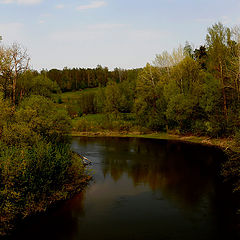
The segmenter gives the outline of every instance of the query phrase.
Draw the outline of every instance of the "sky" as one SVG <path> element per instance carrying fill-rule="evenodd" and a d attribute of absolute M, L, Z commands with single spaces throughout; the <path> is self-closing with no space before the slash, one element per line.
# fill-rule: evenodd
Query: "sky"
<path fill-rule="evenodd" d="M 170 52 L 187 41 L 197 47 L 205 42 L 205 37 L 207 33 L 207 28 L 220 21 L 225 25 L 230 27 L 240 24 L 240 0 L 92 0 L 0 0 L 0 34 L 3 38 L 1 44 L 8 45 L 17 42 L 27 49 L 30 56 L 32 68 L 39 70 L 57 68 L 57 69 L 78 67 L 93 68 L 99 65 L 105 66 L 111 69 L 117 67 L 129 69 L 133 68 L 144 67 L 147 62 L 151 63 L 156 55 L 166 50 Z"/>

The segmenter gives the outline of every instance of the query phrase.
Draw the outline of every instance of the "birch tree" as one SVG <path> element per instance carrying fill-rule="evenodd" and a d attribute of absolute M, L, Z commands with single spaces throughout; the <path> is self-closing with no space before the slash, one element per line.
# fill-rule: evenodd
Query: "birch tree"
<path fill-rule="evenodd" d="M 26 72 L 29 68 L 29 63 L 30 59 L 27 53 L 27 50 L 22 47 L 19 44 L 15 43 L 11 45 L 13 46 L 8 47 L 2 46 L 0 48 L 0 84 L 4 94 L 5 99 L 9 94 L 13 103 L 15 106 L 16 102 L 16 95 L 17 83 L 21 75 Z"/>

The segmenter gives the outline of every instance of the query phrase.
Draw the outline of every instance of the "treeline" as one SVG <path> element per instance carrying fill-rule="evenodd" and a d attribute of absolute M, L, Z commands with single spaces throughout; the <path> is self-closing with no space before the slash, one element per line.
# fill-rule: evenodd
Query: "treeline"
<path fill-rule="evenodd" d="M 99 65 L 94 69 L 75 68 L 71 69 L 65 68 L 62 70 L 53 69 L 49 71 L 45 70 L 40 71 L 42 74 L 46 74 L 47 77 L 58 84 L 62 92 L 74 91 L 81 90 L 86 88 L 105 87 L 108 82 L 112 81 L 118 83 L 122 82 L 126 80 L 130 81 L 135 80 L 140 69 L 124 70 L 126 69 L 116 68 L 111 72 L 107 67 L 103 67 Z"/>
<path fill-rule="evenodd" d="M 83 93 L 79 100 L 80 111 L 86 114 L 91 113 L 112 113 L 116 114 L 127 113 L 134 114 L 135 120 L 134 124 L 146 127 L 155 131 L 163 131 L 174 130 L 180 133 L 190 133 L 217 137 L 232 136 L 238 133 L 240 128 L 240 36 L 240 32 L 235 29 L 230 29 L 224 26 L 219 22 L 208 29 L 205 45 L 195 49 L 188 43 L 183 47 L 173 50 L 172 53 L 164 52 L 156 56 L 152 64 L 147 64 L 145 68 L 139 71 L 136 78 L 126 79 L 122 82 L 114 81 L 109 81 L 105 87 L 93 92 L 89 92 Z"/>

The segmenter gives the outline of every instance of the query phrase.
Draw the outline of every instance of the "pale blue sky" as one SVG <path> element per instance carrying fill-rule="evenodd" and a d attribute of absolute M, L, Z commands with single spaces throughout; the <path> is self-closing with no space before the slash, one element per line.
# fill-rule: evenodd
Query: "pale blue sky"
<path fill-rule="evenodd" d="M 240 24 L 240 0 L 116 0 L 24 0 L 0 0 L 0 33 L 3 37 L 3 44 L 18 42 L 27 48 L 31 59 L 32 67 L 36 69 L 72 67 L 95 67 L 99 64 L 112 68 L 117 67 L 128 68 L 143 67 L 146 63 L 154 60 L 155 56 L 165 50 L 169 51 L 180 44 L 184 45 L 186 40 L 197 46 L 204 43 L 207 28 L 219 20 L 229 27 Z"/>

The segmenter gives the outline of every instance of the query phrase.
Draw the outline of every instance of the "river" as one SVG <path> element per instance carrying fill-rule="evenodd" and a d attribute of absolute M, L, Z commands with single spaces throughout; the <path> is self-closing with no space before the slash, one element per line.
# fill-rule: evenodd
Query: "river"
<path fill-rule="evenodd" d="M 239 239 L 239 228 L 236 224 L 239 220 L 236 214 L 237 200 L 232 196 L 230 187 L 219 178 L 220 164 L 224 157 L 223 153 L 218 149 L 197 145 L 163 140 L 130 138 L 92 138 L 83 137 L 73 138 L 72 149 L 90 159 L 93 163 L 90 167 L 94 179 L 84 192 L 77 195 L 72 199 L 62 203 L 45 214 L 26 220 L 19 226 L 10 239 L 25 239 L 90 240 L 154 240 L 190 240 Z"/>

